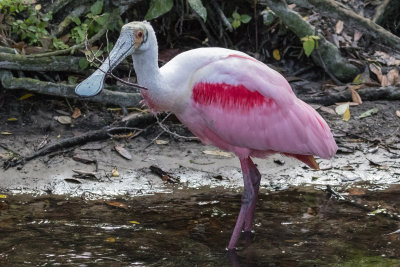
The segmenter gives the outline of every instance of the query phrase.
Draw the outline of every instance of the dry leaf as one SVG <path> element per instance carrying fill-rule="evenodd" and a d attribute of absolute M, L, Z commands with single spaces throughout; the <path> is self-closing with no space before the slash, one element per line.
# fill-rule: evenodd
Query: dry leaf
<path fill-rule="evenodd" d="M 19 101 L 24 100 L 33 96 L 33 94 L 29 93 L 27 94 L 26 94 L 22 96 L 18 99 Z"/>
<path fill-rule="evenodd" d="M 397 109 L 396 114 L 400 119 L 400 110 L 398 110 Z"/>
<path fill-rule="evenodd" d="M 218 150 L 207 150 L 202 152 L 205 154 L 218 156 L 229 157 L 233 157 L 232 153 L 222 151 Z"/>
<path fill-rule="evenodd" d="M 349 191 L 349 195 L 354 196 L 358 196 L 365 195 L 366 193 L 366 189 L 354 187 L 355 188 L 350 188 Z"/>
<path fill-rule="evenodd" d="M 380 51 L 376 51 L 374 54 L 374 56 L 375 56 L 381 60 L 381 62 L 382 62 L 389 66 L 399 66 L 400 64 L 400 60 L 395 58 L 396 57 L 391 56 L 384 52 Z"/>
<path fill-rule="evenodd" d="M 116 201 L 105 201 L 105 204 L 109 206 L 120 208 L 127 210 L 128 208 L 128 206 L 124 203 L 123 203 Z"/>
<path fill-rule="evenodd" d="M 382 73 L 381 68 L 375 64 L 370 64 L 369 67 L 372 72 L 376 75 L 380 83 L 382 83 L 382 75 L 383 77 Z"/>
<path fill-rule="evenodd" d="M 133 157 L 131 155 L 124 147 L 120 146 L 115 146 L 115 150 L 123 157 L 129 160 Z"/>
<path fill-rule="evenodd" d="M 369 110 L 368 110 L 360 115 L 359 118 L 363 118 L 368 117 L 375 114 L 379 111 L 378 108 L 374 108 Z"/>
<path fill-rule="evenodd" d="M 360 96 L 354 89 L 350 89 L 352 94 L 352 101 L 359 104 L 362 104 L 362 101 Z"/>
<path fill-rule="evenodd" d="M 353 39 L 356 44 L 360 39 L 362 37 L 363 33 L 357 30 L 354 31 L 354 35 Z"/>
<path fill-rule="evenodd" d="M 322 107 L 321 105 L 320 110 L 333 115 L 336 115 L 336 112 L 331 108 L 323 106 Z"/>
<path fill-rule="evenodd" d="M 12 118 L 8 118 L 7 121 L 11 122 L 12 121 L 17 121 L 18 119 L 14 117 L 10 117 Z"/>
<path fill-rule="evenodd" d="M 72 118 L 69 116 L 56 116 L 53 118 L 59 122 L 59 123 L 67 125 L 65 124 L 71 124 L 72 122 Z"/>
<path fill-rule="evenodd" d="M 114 237 L 110 237 L 106 239 L 106 242 L 114 243 L 116 240 Z"/>
<path fill-rule="evenodd" d="M 169 143 L 169 141 L 157 139 L 156 141 L 155 139 L 156 144 L 160 145 L 164 145 Z"/>
<path fill-rule="evenodd" d="M 345 122 L 349 121 L 351 116 L 349 107 L 348 107 L 343 115 L 343 121 L 347 121 Z"/>
<path fill-rule="evenodd" d="M 340 34 L 343 30 L 344 26 L 344 22 L 340 20 L 338 20 L 337 24 L 336 22 L 335 30 L 337 34 Z"/>
<path fill-rule="evenodd" d="M 274 59 L 279 61 L 281 59 L 279 49 L 274 49 L 273 51 L 273 55 Z"/>
<path fill-rule="evenodd" d="M 134 220 L 128 222 L 131 222 L 129 223 L 136 224 L 140 224 L 140 222 L 136 221 L 132 221 Z"/>
<path fill-rule="evenodd" d="M 389 85 L 396 85 L 398 81 L 399 76 L 399 72 L 397 68 L 395 68 L 391 70 L 387 73 L 386 77 L 387 76 L 388 81 Z"/>
<path fill-rule="evenodd" d="M 12 135 L 13 133 L 7 131 L 4 131 L 0 132 L 1 135 Z"/>
<path fill-rule="evenodd" d="M 81 116 L 81 112 L 80 109 L 75 107 L 74 110 L 74 111 L 71 117 L 74 119 L 75 119 Z"/>
<path fill-rule="evenodd" d="M 114 167 L 111 172 L 112 173 L 112 177 L 119 177 L 119 173 L 118 172 Z"/>
<path fill-rule="evenodd" d="M 341 104 L 336 107 L 335 110 L 338 115 L 342 115 L 347 111 L 345 110 L 349 109 L 349 103 L 343 103 L 345 104 Z"/>

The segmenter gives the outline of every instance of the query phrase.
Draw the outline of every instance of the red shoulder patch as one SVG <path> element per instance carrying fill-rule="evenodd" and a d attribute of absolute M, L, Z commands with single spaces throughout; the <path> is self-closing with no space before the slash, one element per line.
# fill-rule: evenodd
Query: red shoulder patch
<path fill-rule="evenodd" d="M 242 85 L 232 85 L 224 83 L 210 83 L 200 82 L 194 85 L 192 98 L 193 98 L 194 103 L 202 105 L 220 107 L 224 109 L 235 110 L 249 110 L 254 108 L 263 106 L 267 106 L 271 108 L 276 106 L 276 102 L 271 98 L 267 98 L 262 95 L 256 91 L 251 91 Z"/>

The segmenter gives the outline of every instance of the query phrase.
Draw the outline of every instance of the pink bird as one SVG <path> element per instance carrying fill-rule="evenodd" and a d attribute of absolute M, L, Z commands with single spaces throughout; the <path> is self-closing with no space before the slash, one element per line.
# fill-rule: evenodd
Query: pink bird
<path fill-rule="evenodd" d="M 158 47 L 155 33 L 151 25 L 146 21 L 128 23 L 122 27 L 121 34 L 109 56 L 98 70 L 76 87 L 75 92 L 81 96 L 94 96 L 102 90 L 106 73 L 119 64 L 125 57 L 132 55 L 133 63 L 139 84 L 149 89 L 141 91 L 146 104 L 155 112 L 168 111 L 172 112 L 205 144 L 212 144 L 220 149 L 234 153 L 239 159 L 243 175 L 244 187 L 240 212 L 228 246 L 229 250 L 234 250 L 242 230 L 251 231 L 261 176 L 251 157 L 264 158 L 277 152 L 298 159 L 316 170 L 319 166 L 312 155 L 327 159 L 335 155 L 337 147 L 329 127 L 322 117 L 310 106 L 297 98 L 284 77 L 261 62 L 241 52 L 222 48 L 200 48 L 181 53 L 162 67 L 158 67 Z"/>

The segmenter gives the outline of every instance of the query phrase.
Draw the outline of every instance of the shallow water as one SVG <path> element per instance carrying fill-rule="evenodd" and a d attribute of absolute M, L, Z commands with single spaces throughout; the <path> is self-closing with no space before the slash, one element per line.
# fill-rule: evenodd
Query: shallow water
<path fill-rule="evenodd" d="M 157 194 L 150 196 L 109 200 L 87 200 L 57 196 L 8 196 L 0 201 L 0 262 L 5 266 L 145 266 L 288 266 L 400 266 L 400 230 L 400 225 L 398 217 L 400 202 L 398 196 L 400 189 L 397 185 L 385 191 L 369 192 L 360 196 L 347 196 L 347 201 L 332 199 L 326 192 L 310 187 L 297 187 L 282 191 L 261 193 L 256 212 L 254 236 L 241 236 L 237 253 L 226 253 L 225 248 L 230 237 L 240 206 L 240 194 L 226 189 L 211 188 L 174 190 L 174 194 Z"/>

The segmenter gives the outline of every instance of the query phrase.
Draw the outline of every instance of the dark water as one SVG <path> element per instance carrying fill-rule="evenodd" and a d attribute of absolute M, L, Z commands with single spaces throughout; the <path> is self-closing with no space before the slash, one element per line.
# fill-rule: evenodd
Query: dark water
<path fill-rule="evenodd" d="M 233 228 L 240 205 L 240 195 L 225 189 L 179 190 L 174 194 L 164 194 L 126 199 L 115 199 L 107 204 L 102 200 L 89 201 L 76 198 L 70 199 L 48 196 L 44 197 L 12 196 L 0 200 L 0 264 L 4 266 L 210 266 L 400 266 L 400 233 L 393 233 L 400 228 L 399 220 L 390 216 L 400 211 L 399 188 L 347 197 L 354 202 L 329 199 L 326 192 L 310 188 L 294 188 L 290 190 L 261 194 L 256 213 L 255 235 L 251 237 L 241 237 L 237 254 L 228 254 L 225 249 Z M 378 208 L 386 214 L 367 214 Z"/>

